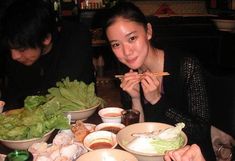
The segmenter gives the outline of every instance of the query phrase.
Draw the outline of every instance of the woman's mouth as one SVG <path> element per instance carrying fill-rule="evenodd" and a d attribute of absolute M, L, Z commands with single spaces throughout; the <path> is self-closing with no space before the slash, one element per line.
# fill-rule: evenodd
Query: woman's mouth
<path fill-rule="evenodd" d="M 138 57 L 136 57 L 134 58 L 126 59 L 126 60 L 128 64 L 132 64 L 135 63 Z"/>

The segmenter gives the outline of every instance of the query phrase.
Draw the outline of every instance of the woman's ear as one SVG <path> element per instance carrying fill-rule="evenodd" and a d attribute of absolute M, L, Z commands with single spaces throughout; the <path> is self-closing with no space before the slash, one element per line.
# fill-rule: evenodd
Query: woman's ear
<path fill-rule="evenodd" d="M 50 45 L 52 40 L 52 35 L 50 34 L 49 33 L 45 39 L 44 38 L 43 44 L 46 46 Z"/>
<path fill-rule="evenodd" d="M 147 37 L 149 41 L 152 37 L 152 25 L 149 23 L 147 23 Z"/>

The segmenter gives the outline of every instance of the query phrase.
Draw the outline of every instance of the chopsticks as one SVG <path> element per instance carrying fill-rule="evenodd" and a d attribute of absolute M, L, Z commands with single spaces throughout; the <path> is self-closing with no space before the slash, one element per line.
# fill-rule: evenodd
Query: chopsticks
<path fill-rule="evenodd" d="M 156 72 L 152 74 L 155 74 L 153 75 L 159 77 L 160 76 L 164 76 L 171 75 L 167 72 Z M 124 75 L 115 75 L 115 78 L 122 79 L 123 79 Z M 139 74 L 141 76 L 145 74 Z"/>

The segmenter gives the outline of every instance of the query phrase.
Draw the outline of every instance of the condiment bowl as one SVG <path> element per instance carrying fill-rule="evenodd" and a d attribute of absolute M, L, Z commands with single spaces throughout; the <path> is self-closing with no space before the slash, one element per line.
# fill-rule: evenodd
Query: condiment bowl
<path fill-rule="evenodd" d="M 100 110 L 99 111 L 98 113 L 104 123 L 121 123 L 121 115 L 122 117 L 121 113 L 123 110 L 122 108 L 116 107 L 107 107 L 105 108 L 104 108 Z"/>
<path fill-rule="evenodd" d="M 89 134 L 84 138 L 83 143 L 87 150 L 91 151 L 99 149 L 112 149 L 116 147 L 117 145 L 116 135 L 114 133 L 107 131 L 96 131 Z"/>
<path fill-rule="evenodd" d="M 113 132 L 115 134 L 117 134 L 121 129 L 125 127 L 125 125 L 120 123 L 100 123 L 102 124 L 98 124 L 95 128 L 95 131 L 101 130 Z"/>

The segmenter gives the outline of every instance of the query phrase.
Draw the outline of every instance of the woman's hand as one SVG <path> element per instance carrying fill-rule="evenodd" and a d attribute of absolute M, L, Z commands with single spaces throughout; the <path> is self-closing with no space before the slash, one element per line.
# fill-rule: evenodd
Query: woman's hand
<path fill-rule="evenodd" d="M 144 95 L 146 100 L 152 104 L 158 103 L 157 102 L 160 100 L 161 96 L 161 92 L 160 83 L 156 76 L 154 76 L 154 74 L 149 72 L 145 72 L 141 77 L 141 83 L 143 90 Z"/>
<path fill-rule="evenodd" d="M 165 154 L 164 159 L 166 161 L 173 161 L 171 160 L 176 161 L 205 161 L 205 160 L 198 145 L 194 144 L 190 146 L 188 145 L 184 147 L 177 150 L 170 151 Z"/>
<path fill-rule="evenodd" d="M 130 70 L 130 72 L 126 73 L 123 78 L 122 83 L 121 81 L 120 87 L 130 95 L 132 99 L 140 99 L 140 88 L 139 84 L 140 80 L 140 77 L 137 72 L 133 72 L 133 70 Z"/>

